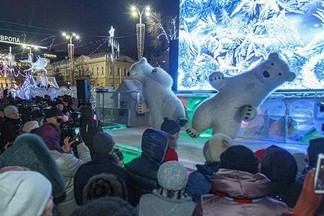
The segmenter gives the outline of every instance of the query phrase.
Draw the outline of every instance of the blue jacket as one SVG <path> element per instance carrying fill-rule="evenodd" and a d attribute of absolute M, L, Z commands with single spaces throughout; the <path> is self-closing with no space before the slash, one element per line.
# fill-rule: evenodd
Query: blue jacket
<path fill-rule="evenodd" d="M 189 175 L 187 186 L 186 189 L 186 193 L 191 197 L 193 201 L 198 202 L 200 199 L 201 195 L 208 194 L 211 192 L 211 186 L 210 179 L 214 172 L 217 172 L 219 168 L 219 162 L 210 162 L 206 161 L 204 165 L 202 165 L 196 164 L 197 170 L 193 172 Z"/>
<path fill-rule="evenodd" d="M 164 159 L 165 154 L 168 147 L 168 133 L 155 129 L 147 129 L 143 134 L 141 147 L 142 153 L 140 157 L 136 158 L 124 166 L 127 169 L 131 179 L 133 188 L 135 203 L 137 204 L 142 194 L 152 193 L 151 192 L 158 187 L 157 177 L 157 173 L 160 166 Z"/>

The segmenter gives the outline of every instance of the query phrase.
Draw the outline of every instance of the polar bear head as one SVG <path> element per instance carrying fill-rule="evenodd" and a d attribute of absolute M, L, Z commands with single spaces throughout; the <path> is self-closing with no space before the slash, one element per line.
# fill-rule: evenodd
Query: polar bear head
<path fill-rule="evenodd" d="M 131 66 L 129 71 L 127 75 L 131 78 L 136 80 L 140 81 L 140 82 L 145 80 L 148 75 L 153 71 L 154 67 L 148 63 L 146 58 L 144 57 L 142 57 L 139 61 L 135 63 Z"/>
<path fill-rule="evenodd" d="M 282 84 L 287 81 L 292 81 L 296 77 L 295 73 L 291 72 L 290 71 L 289 67 L 285 61 L 281 59 L 277 53 L 272 53 L 270 54 L 269 54 L 268 58 L 259 63 L 259 64 L 250 70 L 250 71 L 255 72 L 254 73 L 264 86 L 269 89 L 274 89 Z"/>

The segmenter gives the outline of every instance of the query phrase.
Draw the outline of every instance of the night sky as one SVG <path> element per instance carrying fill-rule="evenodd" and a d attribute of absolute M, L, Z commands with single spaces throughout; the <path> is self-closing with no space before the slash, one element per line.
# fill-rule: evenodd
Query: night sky
<path fill-rule="evenodd" d="M 120 43 L 121 51 L 125 53 L 136 51 L 136 34 L 135 25 L 139 22 L 139 18 L 134 18 L 130 16 L 130 5 L 134 4 L 140 7 L 149 4 L 153 11 L 158 11 L 164 16 L 178 16 L 179 0 L 165 0 L 143 1 L 115 0 L 0 0 L 0 34 L 5 35 L 19 37 L 21 41 L 25 37 L 26 43 L 35 44 L 52 48 L 60 52 L 66 52 L 67 42 L 61 35 L 62 31 L 77 32 L 81 37 L 81 41 L 74 41 L 76 54 L 81 54 L 88 55 L 94 52 L 103 51 L 108 51 L 107 43 L 103 43 L 108 35 L 108 31 L 112 25 L 115 29 L 115 38 Z M 8 44 L 1 44 L 2 49 L 9 46 Z M 146 37 L 147 43 L 150 39 Z"/>

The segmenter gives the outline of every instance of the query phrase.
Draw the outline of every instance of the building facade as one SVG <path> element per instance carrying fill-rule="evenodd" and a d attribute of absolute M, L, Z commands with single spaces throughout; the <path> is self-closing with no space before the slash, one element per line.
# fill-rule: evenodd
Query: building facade
<path fill-rule="evenodd" d="M 119 86 L 123 79 L 125 79 L 129 70 L 131 66 L 135 61 L 127 56 L 121 56 L 113 62 L 109 59 L 109 54 L 105 53 L 99 53 L 94 55 L 84 56 L 82 55 L 78 57 L 72 62 L 68 60 L 64 60 L 57 62 L 51 63 L 48 67 L 48 71 L 54 76 L 60 75 L 63 83 L 68 84 L 75 85 L 77 79 L 82 79 L 87 78 L 91 80 L 91 85 L 101 87 L 113 87 L 117 88 Z"/>

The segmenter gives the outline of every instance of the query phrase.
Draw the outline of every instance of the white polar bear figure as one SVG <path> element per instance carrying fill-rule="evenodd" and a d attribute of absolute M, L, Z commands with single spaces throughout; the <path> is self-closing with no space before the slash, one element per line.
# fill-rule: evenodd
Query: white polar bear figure
<path fill-rule="evenodd" d="M 187 121 L 185 118 L 185 111 L 183 106 L 181 102 L 171 89 L 173 81 L 170 75 L 160 67 L 154 67 L 150 65 L 145 57 L 142 57 L 140 60 L 132 65 L 128 74 L 129 77 L 140 82 L 142 87 L 142 93 L 144 100 L 139 102 L 136 109 L 138 113 L 142 113 L 149 112 L 150 116 L 150 123 L 152 127 L 159 128 L 166 117 L 175 121 L 178 122 L 181 127 L 184 126 Z"/>
<path fill-rule="evenodd" d="M 296 76 L 294 73 L 290 72 L 289 68 L 285 61 L 282 60 L 277 53 L 271 53 L 268 57 L 253 68 L 236 76 L 228 78 L 224 78 L 223 74 L 219 72 L 214 72 L 209 75 L 209 83 L 220 92 L 204 101 L 198 105 L 193 114 L 192 124 L 192 128 L 187 129 L 186 131 L 192 138 L 199 137 L 200 133 L 209 128 L 213 128 L 213 134 L 220 133 L 226 134 L 233 139 L 236 137 L 240 129 L 242 121 L 249 121 L 253 119 L 257 116 L 257 108 L 266 98 L 271 92 L 286 81 L 292 81 Z"/>

